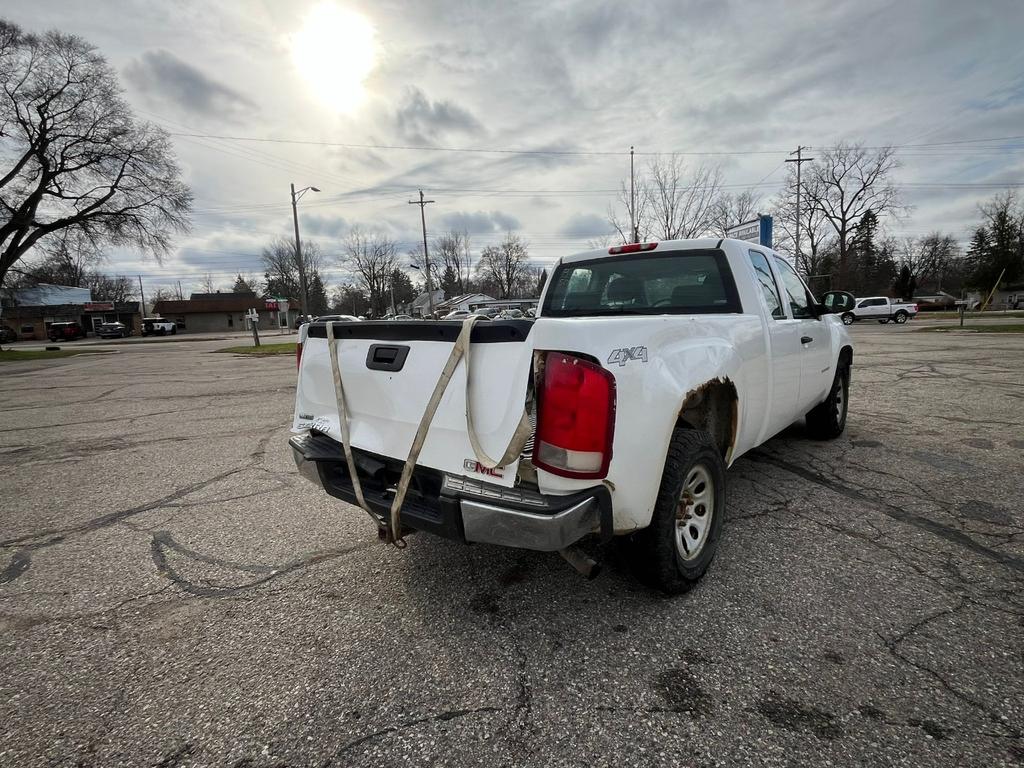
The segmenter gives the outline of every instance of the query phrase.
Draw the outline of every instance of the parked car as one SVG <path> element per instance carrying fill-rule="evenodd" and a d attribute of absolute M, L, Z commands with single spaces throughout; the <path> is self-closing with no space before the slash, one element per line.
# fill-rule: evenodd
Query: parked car
<path fill-rule="evenodd" d="M 553 266 L 535 321 L 510 320 L 476 324 L 468 345 L 455 348 L 464 328 L 451 322 L 386 329 L 371 323 L 351 330 L 330 349 L 325 327 L 307 326 L 298 380 L 291 446 L 300 473 L 337 498 L 360 505 L 392 539 L 407 528 L 459 540 L 566 553 L 584 535 L 624 536 L 638 570 L 654 585 L 670 594 L 686 591 L 705 573 L 722 537 L 728 465 L 798 420 L 805 419 L 807 434 L 816 439 L 838 438 L 845 426 L 854 345 L 839 316 L 855 305 L 851 294 L 830 291 L 820 304 L 786 260 L 769 249 L 734 239 L 709 238 L 623 245 L 562 258 Z M 454 358 L 460 352 L 472 359 L 472 390 L 433 394 L 437 385 Z M 435 426 L 414 441 L 424 419 Z"/>
<path fill-rule="evenodd" d="M 50 341 L 71 341 L 83 338 L 87 335 L 81 325 L 78 322 L 73 321 L 69 322 L 54 322 L 49 325 L 47 334 Z"/>
<path fill-rule="evenodd" d="M 446 320 L 461 320 L 467 318 L 471 313 L 467 310 L 460 310 L 462 309 L 450 312 L 441 319 Z"/>
<path fill-rule="evenodd" d="M 360 321 L 360 318 L 352 315 L 335 314 L 333 315 L 329 315 L 317 316 L 314 321 L 319 322 L 323 321 L 346 322 L 356 322 Z"/>
<path fill-rule="evenodd" d="M 309 323 L 314 321 L 316 319 L 310 315 L 305 315 L 299 314 L 296 318 L 294 324 L 294 328 L 298 329 L 301 325 Z"/>
<path fill-rule="evenodd" d="M 487 317 L 489 320 L 494 318 L 501 312 L 497 308 L 489 307 L 483 307 L 475 309 L 475 310 L 471 313 L 483 317 Z"/>
<path fill-rule="evenodd" d="M 124 338 L 130 336 L 130 330 L 122 323 L 118 322 L 102 323 L 96 330 L 96 335 L 102 338 Z"/>
<path fill-rule="evenodd" d="M 918 304 L 904 302 L 884 297 L 868 297 L 866 298 L 857 298 L 855 306 L 852 310 L 842 314 L 842 320 L 845 325 L 852 325 L 855 321 L 866 320 L 875 320 L 884 324 L 891 320 L 896 323 L 903 324 L 918 314 Z"/>
<path fill-rule="evenodd" d="M 0 325 L 0 343 L 10 343 L 18 340 L 18 335 L 12 327 L 5 325 Z"/>
<path fill-rule="evenodd" d="M 402 321 L 407 320 L 412 320 L 416 319 L 412 316 L 407 314 L 399 314 L 390 319 Z"/>
<path fill-rule="evenodd" d="M 504 319 L 520 319 L 524 316 L 522 311 L 518 309 L 506 309 L 498 312 L 497 318 Z"/>
<path fill-rule="evenodd" d="M 169 334 L 174 335 L 177 333 L 177 326 L 175 322 L 171 320 L 159 317 L 151 317 L 143 319 L 141 331 L 141 336 L 157 335 L 161 336 Z"/>

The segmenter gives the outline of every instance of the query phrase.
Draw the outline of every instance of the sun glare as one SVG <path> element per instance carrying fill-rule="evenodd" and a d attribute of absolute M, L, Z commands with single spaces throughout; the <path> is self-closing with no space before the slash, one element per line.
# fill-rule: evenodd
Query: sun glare
<path fill-rule="evenodd" d="M 290 39 L 291 56 L 295 66 L 316 98 L 330 108 L 340 112 L 349 112 L 358 106 L 364 97 L 364 81 L 374 67 L 377 53 L 374 27 L 365 16 L 330 2 L 324 2 L 314 7 L 305 17 L 302 28 Z"/>

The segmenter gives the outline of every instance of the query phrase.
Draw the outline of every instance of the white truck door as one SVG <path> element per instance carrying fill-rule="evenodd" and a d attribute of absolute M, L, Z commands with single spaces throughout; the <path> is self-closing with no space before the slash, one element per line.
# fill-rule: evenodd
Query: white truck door
<path fill-rule="evenodd" d="M 885 299 L 877 298 L 870 298 L 862 300 L 854 312 L 858 318 L 868 318 L 873 319 L 888 316 L 889 310 Z"/>
<path fill-rule="evenodd" d="M 797 321 L 801 352 L 799 401 L 797 415 L 801 415 L 822 401 L 827 394 L 833 378 L 831 344 L 831 329 L 825 321 L 816 317 L 812 307 L 814 300 L 804 283 L 788 263 L 776 256 L 776 263 L 789 305 L 790 315 Z"/>
<path fill-rule="evenodd" d="M 801 352 L 799 322 L 788 317 L 781 299 L 782 293 L 765 254 L 755 249 L 749 249 L 748 254 L 763 297 L 763 308 L 766 313 L 772 375 L 771 406 L 760 437 L 764 439 L 779 432 L 791 423 L 798 411 L 799 388 L 801 372 Z"/>

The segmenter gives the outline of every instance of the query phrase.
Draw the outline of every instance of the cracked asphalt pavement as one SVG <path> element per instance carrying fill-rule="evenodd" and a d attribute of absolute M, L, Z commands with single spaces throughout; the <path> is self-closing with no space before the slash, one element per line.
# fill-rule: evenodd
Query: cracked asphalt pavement
<path fill-rule="evenodd" d="M 915 334 L 911 328 L 854 326 L 857 348 L 847 433 L 834 443 L 811 443 L 798 424 L 730 468 L 728 516 L 721 549 L 704 582 L 687 596 L 668 600 L 637 583 L 613 546 L 596 551 L 607 565 L 599 579 L 587 583 L 556 556 L 412 536 L 404 552 L 384 547 L 362 512 L 335 501 L 297 475 L 286 443 L 294 390 L 294 360 L 209 354 L 224 342 L 133 345 L 116 354 L 0 368 L 0 766 L 58 766 L 625 765 L 1021 765 L 1024 757 L 1024 335 Z"/>

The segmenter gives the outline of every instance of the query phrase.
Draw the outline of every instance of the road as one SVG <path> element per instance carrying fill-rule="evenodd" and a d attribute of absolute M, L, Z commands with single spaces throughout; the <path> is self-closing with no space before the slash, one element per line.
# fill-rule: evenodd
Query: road
<path fill-rule="evenodd" d="M 721 549 L 704 582 L 686 597 L 667 599 L 638 585 L 612 546 L 599 552 L 607 568 L 589 583 L 554 556 L 412 536 L 404 552 L 383 547 L 362 512 L 338 503 L 297 476 L 286 444 L 294 390 L 294 360 L 208 354 L 227 342 L 124 345 L 117 353 L 1 367 L 0 456 L 0 766 L 574 765 L 921 765 L 994 766 L 1024 764 L 1024 488 L 1024 336 L 913 333 L 911 329 L 859 324 L 848 431 L 832 444 L 810 443 L 797 425 L 731 467 L 727 523 Z"/>

